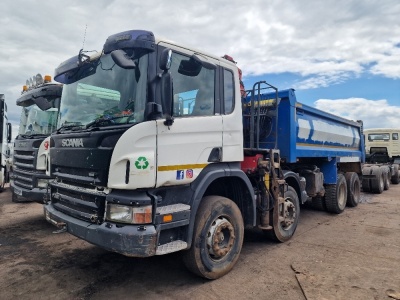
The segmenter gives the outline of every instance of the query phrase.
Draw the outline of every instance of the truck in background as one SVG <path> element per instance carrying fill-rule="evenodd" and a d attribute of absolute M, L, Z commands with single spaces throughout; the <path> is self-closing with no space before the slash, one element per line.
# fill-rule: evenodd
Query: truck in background
<path fill-rule="evenodd" d="M 266 82 L 257 83 L 248 97 L 242 100 L 238 68 L 230 61 L 154 37 L 151 31 L 133 30 L 110 36 L 106 41 L 102 52 L 89 57 L 82 52 L 61 64 L 55 71 L 55 80 L 64 84 L 61 100 L 58 128 L 50 137 L 51 170 L 56 179 L 49 183 L 49 197 L 44 206 L 44 214 L 48 221 L 76 236 L 103 248 L 129 256 L 144 257 L 166 254 L 182 250 L 186 267 L 197 275 L 210 279 L 221 277 L 233 268 L 241 251 L 245 227 L 257 227 L 269 233 L 276 241 L 284 242 L 290 239 L 296 230 L 300 214 L 300 203 L 311 201 L 333 213 L 342 213 L 346 205 L 357 206 L 359 196 L 361 165 L 364 161 L 364 147 L 361 124 L 341 118 L 301 104 L 296 99 L 294 90 L 281 91 Z"/>
<path fill-rule="evenodd" d="M 51 178 L 50 173 L 48 157 L 49 147 L 49 139 L 46 139 L 56 127 L 60 97 L 61 97 L 62 88 L 61 84 L 51 82 L 51 77 L 47 75 L 43 77 L 38 74 L 24 84 L 21 97 L 17 99 L 16 104 L 22 107 L 18 136 L 14 140 L 13 171 L 11 178 L 12 200 L 15 202 L 24 202 L 31 201 L 43 203 L 46 192 L 47 184 Z"/>
<path fill-rule="evenodd" d="M 363 174 L 362 187 L 363 191 L 368 192 L 381 193 L 385 190 L 389 189 L 391 183 L 394 184 L 399 184 L 400 180 L 399 168 L 400 158 L 400 142 L 399 137 L 400 133 L 400 129 L 396 128 L 377 128 L 373 129 L 364 129 L 366 152 L 366 163 L 363 167 Z"/>
<path fill-rule="evenodd" d="M 9 144 L 12 138 L 12 132 L 11 123 L 8 122 L 7 111 L 7 107 L 4 94 L 0 94 L 0 146 L 1 150 L 0 155 L 0 191 L 3 191 L 5 187 L 5 184 L 9 182 L 10 171 L 10 167 L 8 161 L 11 154 Z"/>

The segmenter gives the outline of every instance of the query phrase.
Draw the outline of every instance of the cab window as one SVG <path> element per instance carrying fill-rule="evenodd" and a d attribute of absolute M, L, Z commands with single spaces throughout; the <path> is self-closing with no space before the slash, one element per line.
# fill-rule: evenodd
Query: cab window
<path fill-rule="evenodd" d="M 179 53 L 173 52 L 172 57 L 172 61 L 170 71 L 173 79 L 174 101 L 174 116 L 177 117 L 202 116 L 209 116 L 214 115 L 215 97 L 215 70 L 210 70 L 200 66 L 191 60 L 190 57 Z"/>

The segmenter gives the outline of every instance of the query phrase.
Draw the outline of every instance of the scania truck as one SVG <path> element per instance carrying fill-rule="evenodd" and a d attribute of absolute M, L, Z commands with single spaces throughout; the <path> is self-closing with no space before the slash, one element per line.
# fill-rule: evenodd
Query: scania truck
<path fill-rule="evenodd" d="M 22 107 L 18 135 L 15 139 L 14 144 L 13 167 L 13 173 L 11 177 L 12 200 L 15 202 L 26 202 L 31 201 L 43 203 L 50 177 L 49 161 L 48 156 L 49 139 L 46 139 L 56 127 L 58 114 L 59 102 L 61 97 L 62 85 L 57 83 L 52 83 L 49 75 L 42 77 L 39 73 L 37 75 L 29 79 L 23 89 L 20 98 L 17 99 L 16 104 Z"/>
<path fill-rule="evenodd" d="M 11 123 L 8 122 L 7 111 L 7 107 L 4 94 L 0 94 L 0 150 L 1 148 L 0 155 L 0 192 L 4 190 L 5 184 L 9 182 L 10 168 L 8 162 L 8 160 L 11 154 L 9 144 L 11 141 L 12 136 L 12 132 Z"/>
<path fill-rule="evenodd" d="M 101 247 L 127 256 L 142 257 L 161 255 L 182 250 L 184 261 L 189 270 L 200 276 L 211 279 L 221 277 L 232 269 L 238 258 L 243 244 L 244 228 L 256 227 L 267 232 L 277 241 L 284 242 L 290 239 L 295 232 L 300 214 L 300 203 L 311 201 L 330 212 L 340 214 L 347 205 L 357 206 L 360 190 L 359 176 L 364 156 L 364 147 L 360 123 L 347 120 L 298 103 L 293 89 L 282 91 L 265 82 L 256 83 L 248 96 L 242 99 L 237 65 L 231 61 L 155 37 L 151 31 L 133 30 L 113 35 L 107 39 L 101 52 L 89 57 L 83 51 L 61 64 L 55 71 L 55 80 L 63 84 L 58 129 L 50 137 L 50 166 L 55 179 L 49 183 L 49 200 L 44 204 L 44 214 L 48 221 L 76 236 Z"/>

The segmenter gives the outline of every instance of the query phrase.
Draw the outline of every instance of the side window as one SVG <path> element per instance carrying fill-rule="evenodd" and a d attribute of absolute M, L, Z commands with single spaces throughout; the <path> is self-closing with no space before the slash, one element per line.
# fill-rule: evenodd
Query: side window
<path fill-rule="evenodd" d="M 233 73 L 227 70 L 224 70 L 224 100 L 225 114 L 229 114 L 233 111 L 234 107 L 234 86 Z"/>
<path fill-rule="evenodd" d="M 399 138 L 399 137 L 398 133 L 392 133 L 392 140 L 398 140 Z"/>
<path fill-rule="evenodd" d="M 214 115 L 214 108 L 215 98 L 214 94 L 215 88 L 215 70 L 209 70 L 201 66 L 187 56 L 174 52 L 173 51 L 170 71 L 173 79 L 174 101 L 174 116 L 177 117 L 200 116 L 209 116 Z"/>

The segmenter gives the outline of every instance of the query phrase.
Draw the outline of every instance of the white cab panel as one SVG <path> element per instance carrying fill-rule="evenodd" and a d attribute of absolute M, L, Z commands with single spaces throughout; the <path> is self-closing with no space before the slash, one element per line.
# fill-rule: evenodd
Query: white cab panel
<path fill-rule="evenodd" d="M 151 188 L 155 186 L 156 174 L 156 121 L 148 121 L 133 126 L 126 131 L 119 139 L 114 149 L 111 159 L 108 181 L 108 188 L 124 189 Z M 126 184 L 127 174 L 129 170 L 128 181 Z"/>

